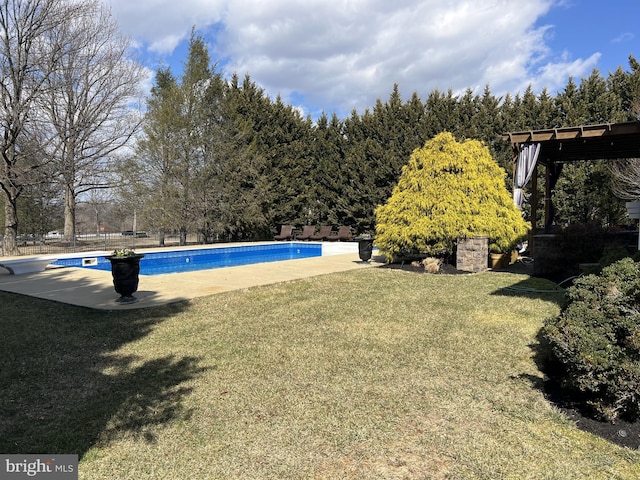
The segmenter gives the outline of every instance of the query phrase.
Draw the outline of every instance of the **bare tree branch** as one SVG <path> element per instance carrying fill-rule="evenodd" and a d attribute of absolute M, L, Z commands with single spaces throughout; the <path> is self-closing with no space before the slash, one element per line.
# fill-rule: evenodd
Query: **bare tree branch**
<path fill-rule="evenodd" d="M 620 159 L 610 163 L 609 167 L 614 177 L 613 186 L 613 192 L 618 198 L 626 200 L 640 200 L 640 158 L 633 158 L 631 159 Z"/>
<path fill-rule="evenodd" d="M 16 239 L 18 228 L 17 199 L 29 181 L 29 173 L 39 165 L 40 149 L 47 135 L 40 131 L 41 119 L 36 110 L 36 104 L 48 86 L 47 82 L 57 66 L 62 53 L 59 40 L 65 23 L 73 16 L 78 4 L 62 0 L 1 0 L 0 8 L 0 186 L 5 198 L 5 248 L 9 254 L 17 253 Z"/>
<path fill-rule="evenodd" d="M 111 178 L 113 157 L 117 152 L 128 144 L 139 127 L 142 117 L 137 107 L 141 102 L 141 85 L 147 74 L 142 66 L 128 57 L 130 41 L 119 34 L 117 24 L 99 0 L 82 2 L 83 8 L 68 25 L 67 42 L 58 70 L 49 79 L 49 94 L 43 107 L 55 131 L 55 141 L 50 152 L 58 169 L 60 183 L 65 191 L 65 237 L 72 238 L 75 234 L 75 212 L 77 196 L 95 189 L 111 187 L 113 182 Z"/>

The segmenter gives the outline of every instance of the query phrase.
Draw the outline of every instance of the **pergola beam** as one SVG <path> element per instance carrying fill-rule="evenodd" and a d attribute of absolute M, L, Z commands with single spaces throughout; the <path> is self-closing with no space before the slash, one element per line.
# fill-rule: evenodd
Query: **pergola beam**
<path fill-rule="evenodd" d="M 501 137 L 505 140 L 509 141 L 516 150 L 520 144 L 535 143 L 540 143 L 542 148 L 539 157 L 539 162 L 546 164 L 587 160 L 600 160 L 626 158 L 640 158 L 640 121 L 611 124 L 585 125 L 581 126 L 506 133 Z"/>

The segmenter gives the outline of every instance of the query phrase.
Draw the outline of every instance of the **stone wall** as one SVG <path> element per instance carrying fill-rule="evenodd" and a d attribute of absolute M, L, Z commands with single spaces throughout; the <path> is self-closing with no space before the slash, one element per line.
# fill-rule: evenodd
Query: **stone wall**
<path fill-rule="evenodd" d="M 534 263 L 533 274 L 536 276 L 554 276 L 566 272 L 567 275 L 577 273 L 572 271 L 568 272 L 570 268 L 564 260 L 562 253 L 561 236 L 557 234 L 542 234 L 540 235 L 535 235 L 533 245 Z"/>
<path fill-rule="evenodd" d="M 537 276 L 553 278 L 559 277 L 566 278 L 580 273 L 580 264 L 599 262 L 607 247 L 624 247 L 630 256 L 637 251 L 637 232 L 632 231 L 610 232 L 596 229 L 574 232 L 568 231 L 552 234 L 541 234 L 533 236 L 533 248 L 531 252 L 534 260 L 533 267 L 533 274 Z"/>
<path fill-rule="evenodd" d="M 456 267 L 458 270 L 472 272 L 479 272 L 487 270 L 488 266 L 488 237 L 475 237 L 471 238 L 458 240 L 456 256 Z"/>

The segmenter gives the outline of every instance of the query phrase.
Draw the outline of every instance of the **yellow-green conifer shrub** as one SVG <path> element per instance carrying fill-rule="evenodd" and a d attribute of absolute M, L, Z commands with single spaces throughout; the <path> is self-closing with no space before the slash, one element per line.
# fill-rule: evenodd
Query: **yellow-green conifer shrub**
<path fill-rule="evenodd" d="M 376 210 L 376 244 L 390 263 L 402 255 L 421 253 L 432 255 L 451 254 L 458 238 L 469 238 L 475 236 L 488 236 L 491 251 L 507 252 L 526 235 L 528 227 L 505 185 L 505 172 L 495 161 L 486 147 L 476 139 L 457 142 L 451 133 L 443 132 L 425 143 L 424 147 L 415 150 L 403 169 L 398 183 L 385 205 L 378 206 Z"/>

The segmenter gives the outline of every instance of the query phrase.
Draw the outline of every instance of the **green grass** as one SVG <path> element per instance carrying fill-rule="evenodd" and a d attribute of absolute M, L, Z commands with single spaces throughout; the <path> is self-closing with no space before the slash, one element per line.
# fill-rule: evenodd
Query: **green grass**
<path fill-rule="evenodd" d="M 422 275 L 387 269 L 367 269 L 218 295 L 167 307 L 133 311 L 98 312 L 1 293 L 3 345 L 0 361 L 0 451 L 6 453 L 79 453 L 81 479 L 306 479 L 407 479 L 429 478 L 634 479 L 640 477 L 640 453 L 625 449 L 582 431 L 545 400 L 541 387 L 542 375 L 536 363 L 537 335 L 545 318 L 559 313 L 559 295 L 526 291 L 508 292 L 500 288 L 516 284 L 547 289 L 549 283 L 514 274 Z"/>

